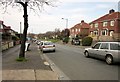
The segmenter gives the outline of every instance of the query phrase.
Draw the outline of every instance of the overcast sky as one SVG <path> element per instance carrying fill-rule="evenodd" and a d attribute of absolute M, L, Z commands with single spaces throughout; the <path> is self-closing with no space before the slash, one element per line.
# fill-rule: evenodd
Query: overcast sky
<path fill-rule="evenodd" d="M 88 23 L 91 22 L 96 19 L 106 14 L 108 14 L 110 9 L 115 9 L 113 10 L 118 11 L 118 4 L 119 0 L 92 0 L 88 2 L 88 0 L 59 0 L 58 2 L 54 4 L 57 7 L 51 7 L 45 6 L 43 11 L 42 12 L 38 12 L 39 14 L 39 16 L 33 12 L 28 10 L 29 19 L 28 17 L 29 24 L 28 32 L 39 34 L 37 33 L 44 33 L 48 31 L 54 31 L 56 27 L 57 28 L 60 28 L 60 30 L 64 30 L 62 29 L 66 28 L 66 20 L 61 19 L 63 18 L 68 19 L 68 28 L 70 28 L 74 26 L 74 25 L 80 23 L 82 19 L 83 20 Z M 19 11 L 19 9 L 17 8 L 9 8 L 6 14 L 2 14 L 2 12 L 0 12 L 0 20 L 3 20 L 5 25 L 10 26 L 11 26 L 12 29 L 18 32 L 20 32 L 20 22 L 22 22 L 22 30 L 23 28 L 23 11 Z"/>

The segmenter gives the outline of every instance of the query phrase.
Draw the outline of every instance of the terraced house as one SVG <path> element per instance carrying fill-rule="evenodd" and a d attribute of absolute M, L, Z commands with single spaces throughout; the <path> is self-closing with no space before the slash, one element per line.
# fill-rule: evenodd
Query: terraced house
<path fill-rule="evenodd" d="M 11 30 L 11 26 L 7 26 L 3 23 L 5 22 L 0 20 L 0 33 L 2 36 L 2 40 L 12 40 L 13 35 L 14 36 L 16 36 L 16 34 L 19 34 L 17 32 L 12 29 Z"/>
<path fill-rule="evenodd" d="M 120 38 L 119 36 L 120 32 L 120 12 L 115 12 L 115 10 L 111 9 L 108 14 L 105 15 L 95 20 L 90 23 L 89 22 L 90 26 L 89 32 L 91 36 L 95 39 L 102 41 L 108 41 L 106 40 L 110 41 L 117 40 Z"/>
<path fill-rule="evenodd" d="M 3 21 L 0 20 L 0 34 L 4 33 L 3 32 Z"/>

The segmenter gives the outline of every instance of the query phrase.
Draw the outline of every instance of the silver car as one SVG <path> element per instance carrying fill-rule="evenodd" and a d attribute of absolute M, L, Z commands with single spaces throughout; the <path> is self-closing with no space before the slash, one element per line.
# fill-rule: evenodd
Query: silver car
<path fill-rule="evenodd" d="M 41 43 L 39 47 L 39 48 L 42 52 L 49 51 L 54 51 L 54 53 L 56 49 L 55 48 L 55 44 L 53 42 L 49 41 L 41 41 Z"/>
<path fill-rule="evenodd" d="M 114 63 L 115 62 L 120 62 L 120 53 L 119 55 L 120 51 L 120 42 L 99 42 L 97 43 L 93 46 L 90 48 L 85 48 L 84 55 L 87 57 L 91 57 L 89 56 L 93 57 L 105 60 L 108 65 L 109 63 L 109 65 Z"/>

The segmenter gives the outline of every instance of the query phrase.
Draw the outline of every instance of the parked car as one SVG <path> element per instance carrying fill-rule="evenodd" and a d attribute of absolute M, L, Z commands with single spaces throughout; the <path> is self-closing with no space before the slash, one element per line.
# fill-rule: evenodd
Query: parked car
<path fill-rule="evenodd" d="M 80 45 L 80 40 L 76 38 L 72 38 L 71 44 L 74 45 Z"/>
<path fill-rule="evenodd" d="M 40 46 L 39 44 L 39 48 L 42 52 L 49 51 L 54 51 L 54 53 L 56 49 L 55 48 L 55 44 L 53 42 L 49 41 L 41 41 Z"/>
<path fill-rule="evenodd" d="M 113 64 L 115 62 L 120 62 L 120 53 L 119 55 L 120 51 L 120 42 L 99 42 L 97 43 L 93 46 L 90 48 L 85 48 L 84 55 L 87 57 L 93 57 L 105 60 L 107 64 Z"/>
<path fill-rule="evenodd" d="M 40 40 L 35 43 L 38 45 L 42 42 Z"/>
<path fill-rule="evenodd" d="M 40 50 L 42 50 L 43 42 L 45 41 L 40 41 L 39 45 L 38 46 Z"/>

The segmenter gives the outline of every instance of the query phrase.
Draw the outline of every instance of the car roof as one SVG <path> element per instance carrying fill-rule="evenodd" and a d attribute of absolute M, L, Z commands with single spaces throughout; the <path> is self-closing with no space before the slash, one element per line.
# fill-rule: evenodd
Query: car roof
<path fill-rule="evenodd" d="M 42 41 L 40 42 L 47 43 L 45 42 L 50 42 L 53 43 L 51 41 Z"/>
<path fill-rule="evenodd" d="M 99 43 L 115 43 L 120 44 L 120 42 L 96 42 Z"/>

